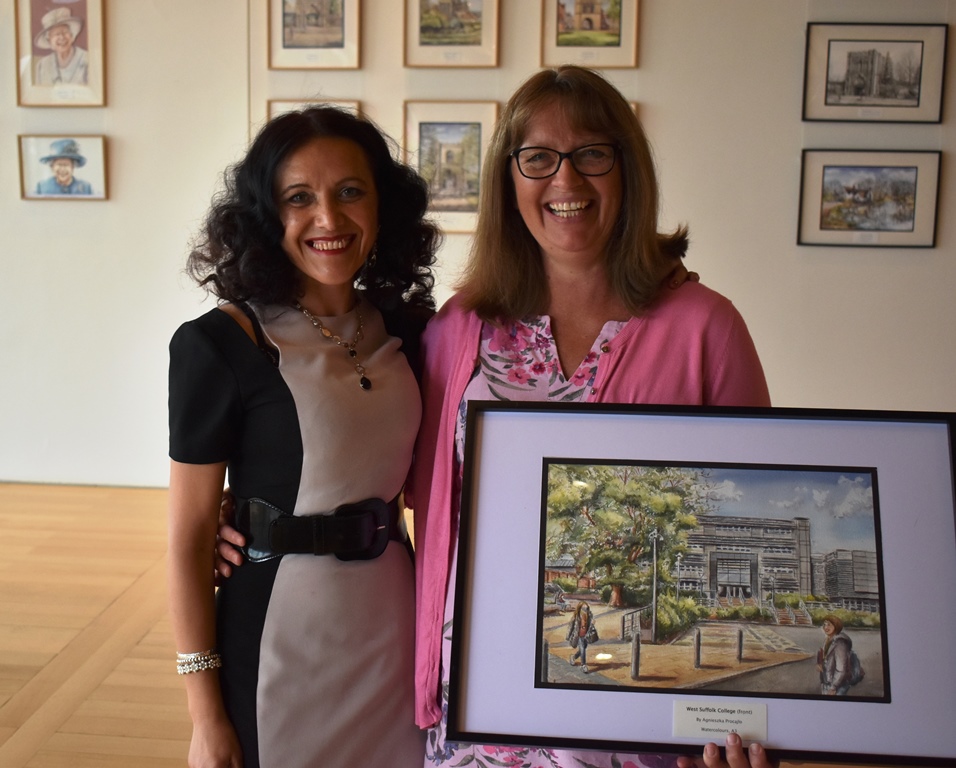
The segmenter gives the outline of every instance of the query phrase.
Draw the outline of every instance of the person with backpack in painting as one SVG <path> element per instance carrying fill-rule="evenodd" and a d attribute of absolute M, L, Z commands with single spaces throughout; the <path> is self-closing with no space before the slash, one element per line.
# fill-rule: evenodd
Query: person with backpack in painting
<path fill-rule="evenodd" d="M 858 658 L 852 648 L 852 641 L 843 631 L 843 622 L 837 617 L 831 614 L 824 618 L 822 629 L 826 637 L 823 647 L 818 653 L 818 662 L 817 667 L 820 672 L 821 692 L 826 695 L 846 696 L 850 687 L 862 681 L 863 673 Z"/>
<path fill-rule="evenodd" d="M 575 651 L 569 661 L 573 665 L 577 659 L 581 659 L 582 670 L 586 675 L 589 671 L 587 660 L 587 646 L 598 639 L 597 629 L 589 605 L 584 601 L 580 601 L 573 618 L 568 628 L 567 640 Z"/>

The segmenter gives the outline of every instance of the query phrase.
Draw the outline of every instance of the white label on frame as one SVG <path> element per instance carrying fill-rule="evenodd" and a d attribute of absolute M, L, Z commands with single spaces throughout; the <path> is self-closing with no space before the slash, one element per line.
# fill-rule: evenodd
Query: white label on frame
<path fill-rule="evenodd" d="M 735 704 L 674 700 L 673 727 L 675 737 L 701 739 L 720 742 L 731 732 L 737 732 L 745 743 L 753 741 L 767 741 L 767 712 L 765 704 L 749 702 L 745 704 Z"/>

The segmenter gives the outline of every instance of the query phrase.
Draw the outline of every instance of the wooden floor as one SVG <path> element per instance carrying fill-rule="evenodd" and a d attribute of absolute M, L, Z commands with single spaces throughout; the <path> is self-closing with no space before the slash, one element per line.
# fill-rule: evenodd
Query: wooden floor
<path fill-rule="evenodd" d="M 175 654 L 165 605 L 165 490 L 0 484 L 0 765 L 4 768 L 109 768 L 116 766 L 145 768 L 183 766 L 191 730 L 182 683 L 175 671 Z"/>
<path fill-rule="evenodd" d="M 165 584 L 165 490 L 4 484 L 0 482 L 0 767 L 5 768 L 161 768 L 184 765 L 191 730 L 182 681 L 175 673 L 175 650 L 166 611 Z"/>

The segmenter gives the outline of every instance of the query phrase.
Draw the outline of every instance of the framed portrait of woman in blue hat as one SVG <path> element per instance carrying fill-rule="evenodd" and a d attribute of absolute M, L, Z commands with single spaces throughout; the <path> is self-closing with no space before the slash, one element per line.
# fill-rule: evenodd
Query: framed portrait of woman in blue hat
<path fill-rule="evenodd" d="M 107 200 L 105 137 L 100 135 L 23 135 L 19 136 L 21 199 L 100 200 Z"/>
<path fill-rule="evenodd" d="M 18 104 L 22 106 L 103 106 L 105 102 L 105 61 L 102 0 L 16 0 L 15 4 L 18 74 Z"/>

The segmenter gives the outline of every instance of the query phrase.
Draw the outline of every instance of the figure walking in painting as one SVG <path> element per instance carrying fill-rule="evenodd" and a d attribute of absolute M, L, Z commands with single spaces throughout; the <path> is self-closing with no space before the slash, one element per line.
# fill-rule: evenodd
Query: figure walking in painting
<path fill-rule="evenodd" d="M 826 695 L 845 696 L 852 685 L 859 681 L 860 672 L 854 670 L 854 655 L 852 651 L 852 641 L 843 631 L 843 623 L 837 616 L 829 615 L 823 620 L 822 629 L 826 637 L 823 647 L 818 653 L 818 668 L 820 672 L 821 692 Z"/>
<path fill-rule="evenodd" d="M 86 85 L 88 81 L 88 52 L 74 44 L 83 26 L 83 19 L 73 16 L 68 8 L 57 8 L 45 14 L 41 20 L 42 29 L 35 39 L 35 47 L 51 50 L 51 53 L 39 59 L 36 71 L 36 85 L 51 86 L 61 83 Z"/>
<path fill-rule="evenodd" d="M 53 176 L 38 182 L 36 191 L 37 195 L 92 195 L 91 183 L 75 178 L 74 174 L 75 168 L 82 167 L 86 162 L 86 158 L 80 154 L 78 143 L 72 138 L 55 140 L 51 144 L 51 151 L 49 155 L 40 158 L 40 163 L 49 164 Z"/>
<path fill-rule="evenodd" d="M 594 618 L 589 606 L 586 602 L 580 601 L 568 629 L 567 639 L 572 648 L 576 649 L 569 662 L 573 665 L 576 660 L 580 658 L 583 671 L 586 675 L 589 671 L 587 663 L 587 645 L 598 640 L 597 628 L 594 623 Z"/>

